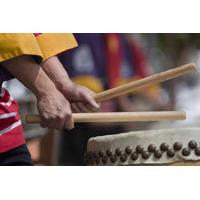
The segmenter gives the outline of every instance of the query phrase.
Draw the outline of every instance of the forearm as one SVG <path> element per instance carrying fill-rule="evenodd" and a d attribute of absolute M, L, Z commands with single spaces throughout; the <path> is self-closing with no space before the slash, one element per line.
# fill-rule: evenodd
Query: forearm
<path fill-rule="evenodd" d="M 50 58 L 43 63 L 42 62 L 42 67 L 43 69 L 52 81 L 53 81 L 57 88 L 59 88 L 63 85 L 71 84 L 72 82 L 62 64 L 56 56 Z"/>
<path fill-rule="evenodd" d="M 9 60 L 2 63 L 5 68 L 14 76 L 28 88 L 35 94 L 37 98 L 38 98 L 53 90 L 55 90 L 55 87 L 53 83 L 40 66 L 29 56 L 20 56 Z"/>

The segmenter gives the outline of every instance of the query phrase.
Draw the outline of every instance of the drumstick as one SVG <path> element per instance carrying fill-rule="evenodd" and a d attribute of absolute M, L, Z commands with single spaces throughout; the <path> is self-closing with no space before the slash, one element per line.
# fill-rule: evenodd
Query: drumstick
<path fill-rule="evenodd" d="M 101 92 L 95 95 L 95 97 L 96 101 L 100 102 L 111 99 L 116 97 L 121 96 L 126 94 L 135 92 L 148 86 L 153 84 L 160 83 L 164 81 L 172 79 L 189 73 L 195 70 L 196 69 L 196 65 L 192 63 L 188 63 L 190 64 L 183 65 L 183 66 L 172 69 L 156 74 L 147 77 L 136 81 L 131 82 L 127 84 L 111 89 Z"/>
<path fill-rule="evenodd" d="M 178 120 L 182 120 L 186 119 L 186 115 L 185 112 L 175 111 L 156 111 L 152 112 L 115 112 L 95 113 L 76 113 L 72 114 L 74 121 L 75 122 L 84 123 L 88 123 L 92 122 L 95 123 L 99 123 L 104 122 L 102 123 L 109 122 L 131 122 L 138 121 L 136 122 L 147 121 L 163 121 Z M 37 114 L 33 114 L 35 115 L 27 115 L 25 119 L 27 123 L 40 123 L 41 119 L 39 115 Z"/>

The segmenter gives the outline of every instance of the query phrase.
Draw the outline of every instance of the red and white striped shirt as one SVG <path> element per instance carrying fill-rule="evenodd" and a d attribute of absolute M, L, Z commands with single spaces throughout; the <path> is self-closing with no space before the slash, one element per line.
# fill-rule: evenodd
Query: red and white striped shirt
<path fill-rule="evenodd" d="M 17 102 L 11 97 L 9 93 L 5 88 L 1 88 L 0 99 L 0 153 L 2 153 L 17 147 L 25 143 L 24 134 L 21 120 L 19 115 Z"/>

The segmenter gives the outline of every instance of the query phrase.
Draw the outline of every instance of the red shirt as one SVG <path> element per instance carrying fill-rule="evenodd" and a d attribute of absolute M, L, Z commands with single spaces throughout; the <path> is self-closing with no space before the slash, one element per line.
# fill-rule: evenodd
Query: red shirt
<path fill-rule="evenodd" d="M 21 120 L 19 115 L 17 102 L 12 98 L 7 90 L 3 88 L 1 88 L 0 99 L 0 153 L 2 153 L 17 147 L 25 143 L 24 134 Z"/>

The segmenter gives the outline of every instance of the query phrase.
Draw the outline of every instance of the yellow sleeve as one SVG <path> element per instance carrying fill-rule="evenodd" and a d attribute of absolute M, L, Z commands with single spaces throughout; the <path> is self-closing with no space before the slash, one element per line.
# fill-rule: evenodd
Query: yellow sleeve
<path fill-rule="evenodd" d="M 31 55 L 36 57 L 39 62 L 40 62 L 43 60 L 43 56 L 39 46 L 36 39 L 34 35 L 30 33 L 0 33 L 0 62 L 16 57 L 22 55 Z"/>
<path fill-rule="evenodd" d="M 43 54 L 44 60 L 46 60 L 51 57 L 56 55 L 60 54 L 60 53 L 78 46 L 73 34 L 69 33 L 42 33 L 36 37 L 41 50 Z"/>

